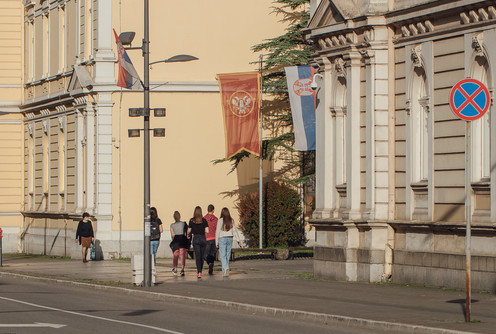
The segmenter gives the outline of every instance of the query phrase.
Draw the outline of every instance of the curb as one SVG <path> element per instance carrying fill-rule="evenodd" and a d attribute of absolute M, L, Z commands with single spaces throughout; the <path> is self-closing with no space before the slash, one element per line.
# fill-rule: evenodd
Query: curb
<path fill-rule="evenodd" d="M 97 290 L 103 290 L 122 293 L 132 296 L 144 297 L 159 301 L 186 301 L 206 305 L 215 306 L 232 311 L 253 313 L 266 316 L 282 318 L 293 320 L 308 321 L 329 325 L 335 325 L 343 327 L 349 327 L 369 329 L 384 332 L 396 332 L 416 334 L 476 334 L 472 332 L 461 331 L 417 325 L 372 320 L 360 318 L 304 311 L 262 306 L 235 302 L 185 296 L 131 289 L 119 287 L 109 286 L 65 280 L 25 275 L 7 272 L 0 272 L 0 276 L 9 276 L 28 280 L 60 284 L 67 286 L 91 288 Z"/>

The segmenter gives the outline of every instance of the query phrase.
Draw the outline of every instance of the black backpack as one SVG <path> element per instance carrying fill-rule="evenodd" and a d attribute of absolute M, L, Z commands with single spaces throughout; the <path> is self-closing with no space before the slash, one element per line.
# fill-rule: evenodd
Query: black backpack
<path fill-rule="evenodd" d="M 151 241 L 160 240 L 160 232 L 159 225 L 157 221 L 153 221 L 151 222 L 150 223 L 150 230 L 151 230 L 150 234 L 150 239 Z"/>

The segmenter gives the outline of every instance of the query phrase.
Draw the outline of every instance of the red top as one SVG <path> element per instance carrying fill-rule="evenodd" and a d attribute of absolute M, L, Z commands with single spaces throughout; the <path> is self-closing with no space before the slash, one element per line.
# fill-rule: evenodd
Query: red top
<path fill-rule="evenodd" d="M 216 233 L 216 229 L 218 218 L 212 214 L 209 213 L 203 217 L 208 222 L 209 232 L 205 234 L 206 236 L 206 240 L 215 240 Z"/>

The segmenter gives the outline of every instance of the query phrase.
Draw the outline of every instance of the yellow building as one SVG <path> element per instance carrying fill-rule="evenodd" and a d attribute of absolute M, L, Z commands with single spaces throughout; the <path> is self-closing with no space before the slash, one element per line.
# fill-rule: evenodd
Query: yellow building
<path fill-rule="evenodd" d="M 81 253 L 73 241 L 76 226 L 83 212 L 89 212 L 94 217 L 99 249 L 104 258 L 125 256 L 143 251 L 143 138 L 128 138 L 128 129 L 143 127 L 142 118 L 129 118 L 128 108 L 143 106 L 143 92 L 123 90 L 116 86 L 117 62 L 113 32 L 136 31 L 135 46 L 140 46 L 143 33 L 143 0 L 114 1 L 106 0 L 0 0 L 0 54 L 3 60 L 0 64 L 0 112 L 1 149 L 0 226 L 4 231 L 4 246 L 9 251 L 77 256 Z M 166 138 L 151 137 L 151 205 L 156 207 L 167 231 L 174 210 L 179 210 L 186 221 L 197 204 L 204 209 L 211 203 L 215 205 L 218 213 L 225 205 L 235 214 L 234 198 L 226 195 L 250 183 L 258 183 L 258 170 L 229 174 L 229 164 L 213 165 L 212 160 L 225 156 L 224 132 L 216 74 L 255 70 L 258 56 L 251 51 L 251 46 L 282 32 L 284 27 L 271 12 L 271 0 L 243 2 L 220 0 L 214 3 L 199 0 L 184 2 L 150 0 L 150 61 L 162 60 L 177 54 L 190 54 L 200 58 L 196 62 L 153 65 L 150 72 L 151 108 L 167 107 L 167 118 L 151 118 L 151 127 L 166 128 Z M 143 73 L 142 55 L 139 51 L 127 51 L 138 72 Z M 158 256 L 169 254 L 168 243 L 163 242 Z M 166 232 L 161 239 L 170 239 Z"/>

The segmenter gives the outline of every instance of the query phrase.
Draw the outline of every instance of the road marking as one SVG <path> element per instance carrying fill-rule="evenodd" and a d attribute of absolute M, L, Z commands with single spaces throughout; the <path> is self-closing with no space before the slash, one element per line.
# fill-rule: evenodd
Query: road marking
<path fill-rule="evenodd" d="M 112 322 L 130 325 L 140 327 L 151 329 L 158 331 L 174 334 L 183 334 L 183 333 L 152 326 L 124 321 L 108 318 L 101 317 L 77 312 L 60 309 L 31 303 L 13 299 L 4 297 L 0 297 L 0 299 L 27 305 L 44 309 L 80 316 L 96 319 Z"/>
<path fill-rule="evenodd" d="M 16 328 L 25 327 L 42 327 L 59 328 L 64 327 L 67 325 L 60 324 L 40 323 L 37 322 L 33 324 L 0 324 L 0 327 Z"/>

